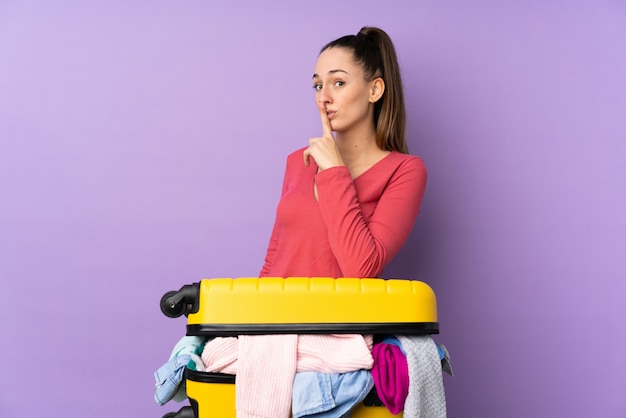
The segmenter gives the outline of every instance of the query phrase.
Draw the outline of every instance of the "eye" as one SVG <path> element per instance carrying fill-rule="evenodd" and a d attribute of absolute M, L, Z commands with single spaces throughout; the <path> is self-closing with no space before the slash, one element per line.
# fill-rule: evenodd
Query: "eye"
<path fill-rule="evenodd" d="M 339 80 L 338 80 L 334 83 L 336 87 L 341 87 L 346 84 L 344 83 L 346 82 Z"/>
<path fill-rule="evenodd" d="M 314 90 L 319 91 L 322 89 L 322 84 L 320 83 L 315 83 L 313 86 Z"/>

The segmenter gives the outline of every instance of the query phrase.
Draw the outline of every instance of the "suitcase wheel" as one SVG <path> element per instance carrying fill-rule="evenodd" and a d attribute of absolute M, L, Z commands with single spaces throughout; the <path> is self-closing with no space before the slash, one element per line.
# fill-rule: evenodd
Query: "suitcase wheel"
<path fill-rule="evenodd" d="M 180 301 L 176 301 L 174 297 L 179 292 L 175 291 L 170 291 L 165 293 L 161 299 L 160 306 L 162 311 L 164 315 L 168 317 L 173 318 L 179 317 L 184 314 L 185 304 Z M 174 418 L 172 417 L 166 417 L 169 418 Z"/>
<path fill-rule="evenodd" d="M 163 416 L 162 418 L 196 418 L 195 414 L 192 407 L 190 406 L 185 406 L 180 409 L 177 413 L 169 413 Z"/>
<path fill-rule="evenodd" d="M 184 315 L 197 312 L 199 308 L 199 283 L 195 283 L 191 285 L 186 285 L 177 291 L 170 291 L 164 294 L 160 302 L 160 308 L 164 315 L 171 318 L 175 318 Z"/>

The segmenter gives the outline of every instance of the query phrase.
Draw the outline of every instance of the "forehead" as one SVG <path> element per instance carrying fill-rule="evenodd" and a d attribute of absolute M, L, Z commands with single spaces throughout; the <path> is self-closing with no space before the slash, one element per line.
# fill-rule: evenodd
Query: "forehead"
<path fill-rule="evenodd" d="M 338 47 L 333 47 L 325 50 L 320 54 L 316 62 L 314 74 L 319 76 L 324 77 L 337 70 L 341 70 L 346 72 L 350 75 L 359 75 L 363 73 L 360 65 L 354 61 L 353 54 L 349 49 Z"/>

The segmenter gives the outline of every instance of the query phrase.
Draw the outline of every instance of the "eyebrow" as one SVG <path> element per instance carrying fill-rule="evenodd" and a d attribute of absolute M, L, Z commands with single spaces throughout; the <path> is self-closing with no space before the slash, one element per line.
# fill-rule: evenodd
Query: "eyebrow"
<path fill-rule="evenodd" d="M 328 71 L 328 74 L 334 74 L 340 72 L 347 74 L 350 74 L 346 71 L 341 69 L 336 69 Z M 315 73 L 312 78 L 315 79 L 315 78 L 319 78 L 319 75 Z"/>

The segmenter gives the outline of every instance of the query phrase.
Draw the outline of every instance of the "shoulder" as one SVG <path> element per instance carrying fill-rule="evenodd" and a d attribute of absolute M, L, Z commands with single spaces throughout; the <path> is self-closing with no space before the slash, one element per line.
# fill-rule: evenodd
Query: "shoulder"
<path fill-rule="evenodd" d="M 313 175 L 317 170 L 317 165 L 316 167 L 315 162 L 311 157 L 309 166 L 306 166 L 304 162 L 304 152 L 307 147 L 303 147 L 292 152 L 287 155 L 286 162 L 286 171 L 290 173 L 306 173 L 312 169 Z"/>
<path fill-rule="evenodd" d="M 304 151 L 306 150 L 306 146 L 302 148 L 298 149 L 288 154 L 287 158 L 287 162 L 288 166 L 291 163 L 296 162 L 303 163 L 304 159 Z"/>
<path fill-rule="evenodd" d="M 408 173 L 412 173 L 420 177 L 425 177 L 427 173 L 426 167 L 424 162 L 421 157 L 409 154 L 404 154 L 396 151 L 392 151 L 385 160 L 389 167 L 393 167 L 397 174 Z"/>
<path fill-rule="evenodd" d="M 391 161 L 395 166 L 391 178 L 389 179 L 388 188 L 392 188 L 398 193 L 400 193 L 408 199 L 415 199 L 418 208 L 424 193 L 428 180 L 426 167 L 422 158 L 413 155 L 394 152 L 389 155 Z"/>
<path fill-rule="evenodd" d="M 296 150 L 288 154 L 287 159 L 290 160 L 296 158 L 303 158 L 303 154 L 307 147 L 303 147 L 301 148 Z"/>

